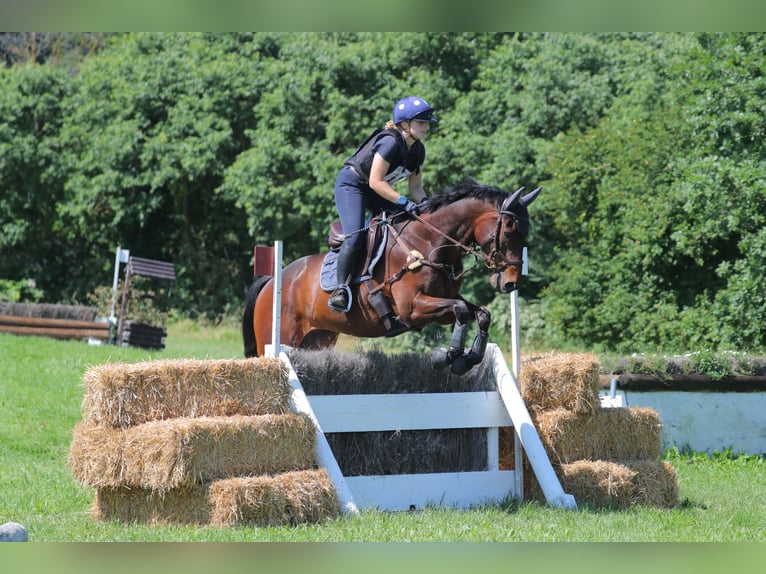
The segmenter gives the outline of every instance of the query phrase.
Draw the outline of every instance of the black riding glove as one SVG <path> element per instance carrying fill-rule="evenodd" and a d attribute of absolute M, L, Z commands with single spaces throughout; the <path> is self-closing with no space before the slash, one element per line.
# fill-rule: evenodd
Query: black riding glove
<path fill-rule="evenodd" d="M 413 215 L 418 215 L 419 213 L 419 207 L 417 204 L 410 200 L 409 199 L 403 208 L 406 213 Z"/>

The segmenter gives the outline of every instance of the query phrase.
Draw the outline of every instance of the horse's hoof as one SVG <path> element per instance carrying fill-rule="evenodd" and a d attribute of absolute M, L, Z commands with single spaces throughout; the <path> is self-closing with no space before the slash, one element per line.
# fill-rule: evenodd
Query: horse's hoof
<path fill-rule="evenodd" d="M 451 370 L 453 374 L 460 376 L 464 375 L 466 373 L 473 367 L 473 363 L 468 359 L 466 355 L 461 355 L 454 360 L 451 366 Z"/>
<path fill-rule="evenodd" d="M 441 347 L 432 351 L 431 362 L 432 368 L 436 370 L 440 370 L 445 368 L 450 364 L 448 353 L 446 348 Z"/>

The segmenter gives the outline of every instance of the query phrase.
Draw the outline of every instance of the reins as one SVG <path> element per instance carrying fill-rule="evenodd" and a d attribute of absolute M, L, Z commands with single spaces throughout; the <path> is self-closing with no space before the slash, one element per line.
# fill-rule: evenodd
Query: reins
<path fill-rule="evenodd" d="M 462 243 L 445 233 L 429 222 L 418 215 L 412 214 L 414 218 L 451 243 L 455 246 L 472 255 L 477 259 L 483 262 L 488 269 L 493 272 L 501 272 L 511 265 L 522 266 L 522 260 L 509 260 L 500 250 L 500 231 L 502 224 L 502 216 L 505 215 L 512 217 L 517 222 L 517 215 L 511 211 L 499 209 L 497 223 L 494 238 L 494 245 L 489 255 L 485 255 L 484 253 Z M 501 258 L 505 264 L 500 267 L 497 262 L 497 258 Z"/>

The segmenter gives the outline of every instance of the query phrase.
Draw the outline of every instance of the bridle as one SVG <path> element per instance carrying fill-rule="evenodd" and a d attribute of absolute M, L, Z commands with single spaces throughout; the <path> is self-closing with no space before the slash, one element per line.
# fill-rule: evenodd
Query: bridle
<path fill-rule="evenodd" d="M 492 239 L 493 246 L 488 255 L 478 250 L 461 242 L 447 234 L 417 214 L 409 214 L 429 229 L 466 253 L 472 255 L 484 264 L 491 274 L 499 274 L 503 272 L 509 267 L 513 266 L 521 268 L 524 262 L 519 259 L 509 259 L 501 250 L 500 234 L 503 222 L 503 217 L 511 217 L 518 232 L 519 228 L 519 216 L 509 209 L 518 203 L 520 195 L 524 188 L 522 187 L 508 197 L 497 211 L 497 219 L 494 235 Z M 394 273 L 369 292 L 378 292 L 387 285 L 393 284 L 409 271 L 413 271 L 424 265 L 431 267 L 441 272 L 447 273 L 450 279 L 458 281 L 464 272 L 458 275 L 454 274 L 453 266 L 439 263 L 427 259 L 424 255 L 408 246 L 391 222 L 406 213 L 400 212 L 378 222 L 384 223 L 389 227 L 396 243 L 402 248 L 407 255 L 406 260 L 401 269 Z M 447 269 L 453 269 L 450 273 Z"/>
<path fill-rule="evenodd" d="M 445 239 L 468 254 L 472 255 L 478 260 L 482 262 L 491 273 L 502 273 L 510 266 L 521 267 L 524 262 L 520 259 L 509 259 L 501 249 L 500 234 L 504 216 L 511 217 L 518 230 L 519 216 L 508 208 L 515 202 L 506 200 L 497 212 L 497 221 L 492 240 L 493 245 L 488 255 L 453 238 L 417 214 L 410 214 L 433 232 Z M 406 251 L 411 254 L 412 250 L 406 247 L 398 233 L 394 229 L 393 233 L 395 239 Z M 510 199 L 517 198 L 519 193 L 525 188 L 522 188 L 512 195 Z"/>
<path fill-rule="evenodd" d="M 513 220 L 513 224 L 518 232 L 519 226 L 519 218 L 517 214 L 509 210 L 500 208 L 498 211 L 498 217 L 494 237 L 494 245 L 486 259 L 485 263 L 488 269 L 493 273 L 502 273 L 510 266 L 522 267 L 523 263 L 522 259 L 508 259 L 500 248 L 500 233 L 502 225 L 503 216 L 508 216 Z"/>

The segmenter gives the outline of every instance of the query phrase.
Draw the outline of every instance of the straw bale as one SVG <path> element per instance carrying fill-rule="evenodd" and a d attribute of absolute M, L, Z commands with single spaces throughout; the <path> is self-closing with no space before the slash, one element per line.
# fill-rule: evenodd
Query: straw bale
<path fill-rule="evenodd" d="M 151 422 L 125 429 L 118 429 L 81 423 L 76 426 L 69 457 L 69 464 L 75 477 L 86 486 L 99 487 L 133 486 L 159 490 L 166 490 L 205 481 L 229 477 L 307 469 L 316 466 L 315 446 L 316 434 L 312 420 L 301 414 L 183 418 Z"/>
<path fill-rule="evenodd" d="M 195 484 L 165 491 L 123 486 L 97 488 L 90 515 L 96 520 L 115 520 L 127 523 L 158 524 L 206 524 L 210 522 L 211 508 L 209 497 L 209 484 Z"/>
<path fill-rule="evenodd" d="M 340 506 L 333 486 L 326 472 L 322 469 L 290 472 L 256 477 L 237 477 L 176 488 L 165 491 L 121 486 L 97 488 L 91 513 L 95 520 L 115 520 L 128 523 L 165 524 L 208 524 L 216 526 L 234 526 L 238 525 L 269 526 L 295 525 L 308 522 L 319 522 L 340 515 Z"/>
<path fill-rule="evenodd" d="M 672 508 L 678 506 L 678 488 L 676 470 L 666 461 L 641 460 L 631 461 L 580 460 L 571 463 L 552 465 L 564 491 L 574 496 L 578 505 L 596 508 L 612 508 L 623 509 L 636 505 L 651 506 L 661 508 Z M 545 501 L 545 497 L 528 461 L 524 461 L 524 495 L 527 500 Z"/>
<path fill-rule="evenodd" d="M 210 490 L 210 499 L 212 508 L 211 523 L 220 526 L 229 526 L 239 524 L 253 524 L 259 526 L 270 526 L 293 525 L 309 522 L 313 523 L 338 516 L 340 512 L 340 506 L 335 490 L 329 477 L 324 469 L 283 473 L 279 475 L 242 478 L 234 478 L 213 483 Z"/>
<path fill-rule="evenodd" d="M 542 355 L 523 358 L 520 366 L 519 381 L 520 391 L 527 407 L 530 412 L 558 409 L 564 409 L 583 414 L 590 414 L 600 408 L 598 395 L 599 387 L 599 361 L 597 356 L 590 354 L 560 353 L 549 353 Z"/>
<path fill-rule="evenodd" d="M 653 409 L 645 407 L 600 409 L 591 415 L 584 415 L 561 409 L 531 414 L 541 440 L 552 461 L 560 463 L 568 463 L 583 459 L 634 460 L 644 459 L 657 460 L 661 453 L 660 435 L 661 427 L 659 416 Z"/>
<path fill-rule="evenodd" d="M 88 368 L 82 379 L 85 390 L 82 406 L 83 420 L 90 423 L 122 428 L 152 421 L 184 417 L 274 414 L 288 413 L 291 389 L 287 380 L 287 372 L 280 360 L 270 358 L 235 360 L 207 360 L 175 359 L 149 361 L 133 364 L 105 364 Z"/>
<path fill-rule="evenodd" d="M 513 470 L 515 467 L 515 432 L 513 427 L 501 427 L 499 430 L 499 466 L 500 470 Z"/>
<path fill-rule="evenodd" d="M 639 505 L 669 508 L 677 506 L 678 502 L 677 478 L 675 470 L 667 461 L 654 461 L 646 460 L 617 462 L 600 460 L 583 460 L 558 466 L 557 472 L 565 492 L 572 494 L 578 503 L 596 507 L 606 507 L 627 508 L 634 505 Z"/>

